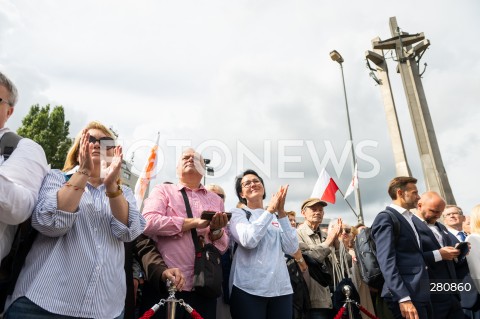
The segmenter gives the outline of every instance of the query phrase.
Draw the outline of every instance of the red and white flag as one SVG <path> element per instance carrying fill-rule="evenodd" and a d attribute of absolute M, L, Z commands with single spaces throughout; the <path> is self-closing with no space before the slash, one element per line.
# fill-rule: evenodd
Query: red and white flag
<path fill-rule="evenodd" d="M 160 136 L 160 132 L 157 137 L 157 141 L 155 145 L 151 148 L 150 154 L 147 161 L 135 186 L 135 197 L 138 209 L 140 209 L 145 195 L 145 193 L 154 174 L 157 162 L 157 157 L 158 145 Z"/>
<path fill-rule="evenodd" d="M 336 193 L 339 188 L 335 182 L 323 168 L 313 190 L 311 197 L 316 198 L 320 198 L 320 199 L 334 204 L 336 200 Z"/>
<path fill-rule="evenodd" d="M 355 163 L 354 171 L 354 175 L 350 184 L 349 185 L 349 186 L 345 193 L 344 198 L 345 199 L 356 189 L 358 189 L 358 174 L 357 163 Z"/>

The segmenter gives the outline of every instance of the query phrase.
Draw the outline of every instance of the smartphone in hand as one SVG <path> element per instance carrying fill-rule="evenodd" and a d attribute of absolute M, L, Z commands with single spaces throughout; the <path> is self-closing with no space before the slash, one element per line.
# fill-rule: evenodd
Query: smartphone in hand
<path fill-rule="evenodd" d="M 211 221 L 216 212 L 212 211 L 203 211 L 201 215 L 201 219 L 207 220 Z M 231 213 L 227 212 L 226 213 L 228 219 L 229 221 L 231 217 Z"/>
<path fill-rule="evenodd" d="M 455 248 L 460 250 L 460 253 L 458 257 L 457 256 L 458 261 L 459 261 L 463 260 L 466 256 L 468 254 L 469 250 L 468 242 L 461 242 L 455 246 Z"/>

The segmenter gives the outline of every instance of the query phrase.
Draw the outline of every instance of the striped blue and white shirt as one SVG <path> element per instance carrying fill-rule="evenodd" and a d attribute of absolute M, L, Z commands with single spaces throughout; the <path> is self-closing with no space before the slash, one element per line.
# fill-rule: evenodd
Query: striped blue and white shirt
<path fill-rule="evenodd" d="M 57 193 L 66 180 L 62 171 L 54 170 L 47 175 L 40 190 L 38 202 L 32 216 L 32 225 L 39 233 L 29 253 L 16 285 L 15 291 L 7 302 L 7 306 L 17 298 L 25 296 L 44 309 L 53 313 L 76 317 L 109 319 L 119 316 L 123 310 L 126 293 L 124 265 L 124 242 L 131 242 L 144 231 L 145 221 L 139 212 L 131 189 L 123 185 L 122 189 L 129 206 L 128 227 L 112 216 L 109 201 L 105 194 L 105 185 L 96 188 L 88 183 L 80 201 L 78 210 L 74 213 L 57 210 Z"/>

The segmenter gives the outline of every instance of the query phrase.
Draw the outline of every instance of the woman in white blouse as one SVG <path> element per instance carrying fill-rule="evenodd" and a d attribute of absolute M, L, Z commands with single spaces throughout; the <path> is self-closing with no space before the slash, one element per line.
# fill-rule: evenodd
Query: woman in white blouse
<path fill-rule="evenodd" d="M 471 233 L 465 240 L 470 243 L 471 247 L 469 254 L 467 256 L 467 260 L 471 276 L 478 292 L 480 293 L 480 205 L 476 205 L 472 210 L 470 215 L 470 219 Z"/>
<path fill-rule="evenodd" d="M 239 199 L 246 206 L 233 209 L 230 228 L 231 234 L 238 246 L 234 254 L 230 279 L 231 292 L 230 303 L 230 310 L 233 319 L 274 319 L 291 319 L 293 303 L 292 297 L 293 293 L 285 260 L 284 254 L 293 255 L 298 249 L 298 241 L 295 228 L 291 227 L 289 220 L 285 212 L 284 207 L 288 186 L 282 186 L 278 192 L 272 197 L 266 209 L 262 205 L 266 195 L 263 180 L 254 170 L 246 170 L 236 180 L 236 192 Z"/>

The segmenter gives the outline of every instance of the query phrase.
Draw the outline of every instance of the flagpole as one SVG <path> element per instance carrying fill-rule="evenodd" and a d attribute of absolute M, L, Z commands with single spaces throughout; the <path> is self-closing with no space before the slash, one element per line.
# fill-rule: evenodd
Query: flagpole
<path fill-rule="evenodd" d="M 359 216 L 355 211 L 351 205 L 346 199 L 343 193 L 339 188 L 338 190 L 341 194 L 345 201 L 348 205 L 354 214 L 357 218 L 358 220 Z"/>
<path fill-rule="evenodd" d="M 152 148 L 146 163 L 139 177 L 135 186 L 134 194 L 137 204 L 138 209 L 141 209 L 145 195 L 147 189 L 149 188 L 150 182 L 152 178 L 152 174 L 155 170 L 156 165 L 157 161 L 157 153 L 159 144 L 160 136 L 160 130 L 157 133 L 157 139 L 155 144 Z"/>

